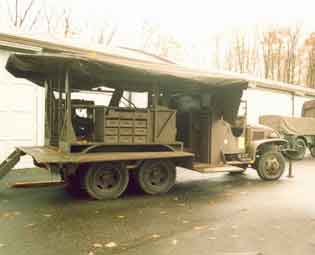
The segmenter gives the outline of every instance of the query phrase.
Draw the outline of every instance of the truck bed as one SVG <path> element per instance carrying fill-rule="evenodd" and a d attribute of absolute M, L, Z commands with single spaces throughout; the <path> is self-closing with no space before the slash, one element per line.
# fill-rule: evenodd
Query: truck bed
<path fill-rule="evenodd" d="M 17 148 L 26 154 L 31 156 L 39 163 L 74 163 L 95 162 L 114 161 L 135 160 L 148 159 L 171 158 L 177 158 L 181 157 L 186 158 L 193 158 L 194 154 L 186 152 L 179 151 L 157 152 L 126 152 L 86 153 L 69 153 L 63 152 L 58 150 L 58 148 L 46 146 L 36 146 L 34 147 L 19 147 Z"/>
<path fill-rule="evenodd" d="M 305 117 L 291 117 L 276 115 L 264 115 L 259 118 L 259 123 L 263 125 L 268 126 L 274 129 L 283 134 L 290 135 L 302 136 L 315 135 L 315 118 Z"/>

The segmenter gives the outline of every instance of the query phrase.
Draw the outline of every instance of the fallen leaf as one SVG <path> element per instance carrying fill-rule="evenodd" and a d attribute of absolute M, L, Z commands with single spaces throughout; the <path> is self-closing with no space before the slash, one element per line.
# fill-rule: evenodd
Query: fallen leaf
<path fill-rule="evenodd" d="M 178 243 L 178 240 L 174 239 L 173 241 L 172 239 L 172 244 L 175 245 Z"/>
<path fill-rule="evenodd" d="M 103 246 L 103 245 L 99 243 L 95 243 L 94 242 L 93 247 L 98 248 L 102 248 Z"/>
<path fill-rule="evenodd" d="M 114 242 L 110 242 L 105 245 L 107 248 L 113 248 L 117 246 L 118 245 Z"/>
<path fill-rule="evenodd" d="M 32 227 L 36 225 L 34 223 L 30 223 L 25 226 L 26 227 Z"/>
<path fill-rule="evenodd" d="M 160 235 L 156 234 L 154 234 L 150 237 L 154 239 L 160 238 Z"/>
<path fill-rule="evenodd" d="M 49 214 L 43 214 L 44 217 L 51 217 L 53 215 Z"/>
<path fill-rule="evenodd" d="M 3 215 L 4 217 L 8 217 L 12 214 L 8 213 L 4 213 Z"/>
<path fill-rule="evenodd" d="M 207 239 L 212 240 L 216 240 L 216 237 L 210 237 Z"/>
<path fill-rule="evenodd" d="M 88 255 L 94 255 L 94 252 L 90 251 L 89 250 Z"/>
<path fill-rule="evenodd" d="M 167 212 L 165 211 L 160 211 L 160 214 L 164 215 L 162 214 L 167 214 Z"/>
<path fill-rule="evenodd" d="M 117 218 L 122 219 L 126 217 L 122 215 L 118 215 L 120 216 L 117 216 Z"/>
<path fill-rule="evenodd" d="M 196 226 L 195 225 L 194 230 L 201 230 L 207 228 L 207 225 L 203 225 L 201 226 Z"/>
<path fill-rule="evenodd" d="M 190 222 L 186 220 L 182 220 L 182 223 L 185 224 L 189 223 Z"/>

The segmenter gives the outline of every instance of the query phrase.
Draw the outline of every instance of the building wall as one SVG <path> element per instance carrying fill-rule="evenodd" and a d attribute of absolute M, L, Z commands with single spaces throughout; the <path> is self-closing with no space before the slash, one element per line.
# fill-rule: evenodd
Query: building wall
<path fill-rule="evenodd" d="M 2 50 L 0 50 L 0 124 L 0 160 L 2 160 L 11 152 L 12 152 L 15 146 L 29 146 L 43 143 L 43 111 L 42 107 L 43 101 L 43 90 L 24 79 L 17 79 L 7 72 L 5 68 L 6 61 L 9 56 L 10 52 Z M 23 157 L 17 167 L 27 167 L 32 165 L 31 159 L 27 157 Z"/>
<path fill-rule="evenodd" d="M 244 91 L 243 95 L 243 99 L 247 101 L 248 115 L 248 123 L 253 124 L 259 124 L 259 116 L 264 115 L 270 114 L 288 116 L 292 116 L 292 112 L 294 111 L 294 117 L 301 117 L 302 107 L 304 102 L 315 98 L 303 96 L 294 96 L 294 100 L 292 100 L 292 94 L 281 92 L 255 88 Z"/>

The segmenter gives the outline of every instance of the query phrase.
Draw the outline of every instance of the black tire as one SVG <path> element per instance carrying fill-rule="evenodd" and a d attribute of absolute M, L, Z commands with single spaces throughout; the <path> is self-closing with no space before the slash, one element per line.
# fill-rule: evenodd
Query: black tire
<path fill-rule="evenodd" d="M 309 148 L 311 156 L 315 158 L 315 146 L 312 146 Z"/>
<path fill-rule="evenodd" d="M 244 171 L 233 171 L 228 173 L 229 175 L 234 176 L 242 175 L 246 170 L 242 170 Z"/>
<path fill-rule="evenodd" d="M 142 164 L 137 172 L 137 181 L 142 191 L 148 194 L 153 195 L 166 193 L 174 186 L 176 178 L 176 166 L 171 161 L 167 160 L 148 160 Z"/>
<path fill-rule="evenodd" d="M 82 183 L 86 192 L 91 198 L 99 200 L 104 200 L 115 199 L 119 197 L 126 189 L 128 185 L 129 179 L 129 175 L 128 171 L 122 164 L 106 163 L 95 163 L 90 166 L 90 168 L 86 170 L 83 176 Z"/>
<path fill-rule="evenodd" d="M 305 142 L 302 138 L 297 138 L 295 142 L 295 147 L 296 151 L 290 151 L 286 152 L 286 155 L 289 159 L 294 160 L 301 160 L 305 157 L 307 146 Z"/>
<path fill-rule="evenodd" d="M 272 181 L 277 180 L 281 177 L 285 169 L 285 160 L 283 156 L 280 152 L 274 151 L 270 151 L 263 154 L 262 154 L 256 163 L 256 167 L 257 172 L 261 179 L 268 181 Z"/>
<path fill-rule="evenodd" d="M 68 193 L 75 196 L 80 195 L 82 192 L 82 188 L 80 182 L 80 176 L 79 178 L 78 174 L 74 174 L 67 176 L 64 180 L 65 184 L 65 188 Z"/>

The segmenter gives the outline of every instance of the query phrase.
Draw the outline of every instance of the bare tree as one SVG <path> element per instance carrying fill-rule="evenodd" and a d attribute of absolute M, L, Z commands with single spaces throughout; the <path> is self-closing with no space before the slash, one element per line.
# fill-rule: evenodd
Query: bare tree
<path fill-rule="evenodd" d="M 40 8 L 36 8 L 35 3 L 37 2 L 34 0 L 24 1 L 20 0 L 10 1 L 10 2 L 7 0 L 6 3 L 10 22 L 13 27 L 17 29 L 23 29 L 32 30 L 37 22 L 39 17 L 41 13 L 41 9 Z"/>

